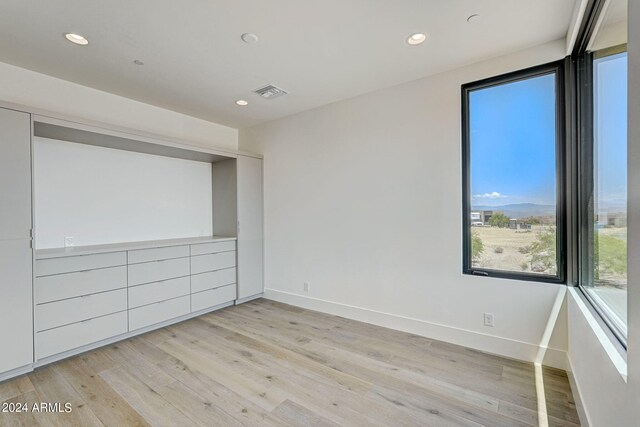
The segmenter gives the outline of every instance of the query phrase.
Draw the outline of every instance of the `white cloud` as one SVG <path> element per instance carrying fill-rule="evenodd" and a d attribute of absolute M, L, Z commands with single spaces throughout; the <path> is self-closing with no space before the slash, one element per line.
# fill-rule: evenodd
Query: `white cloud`
<path fill-rule="evenodd" d="M 475 195 L 473 196 L 474 198 L 485 199 L 498 199 L 505 198 L 509 197 L 498 192 L 493 192 L 491 193 L 487 193 Z"/>

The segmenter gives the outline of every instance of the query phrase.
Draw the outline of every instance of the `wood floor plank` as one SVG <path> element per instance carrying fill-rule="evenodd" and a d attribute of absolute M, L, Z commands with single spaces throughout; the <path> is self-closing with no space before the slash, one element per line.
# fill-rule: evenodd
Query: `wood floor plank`
<path fill-rule="evenodd" d="M 305 427 L 337 427 L 339 425 L 314 412 L 303 406 L 289 400 L 286 400 L 273 410 L 273 413 L 288 421 L 291 425 Z"/>
<path fill-rule="evenodd" d="M 149 424 L 113 389 L 81 358 L 75 357 L 61 362 L 56 365 L 56 369 L 75 390 L 88 405 L 92 411 L 105 426 L 148 426 Z"/>
<path fill-rule="evenodd" d="M 0 403 L 11 399 L 34 390 L 33 384 L 31 382 L 28 376 L 24 375 L 10 381 L 0 382 Z"/>
<path fill-rule="evenodd" d="M 0 414 L 0 426 L 201 426 L 218 425 L 241 426 L 437 426 L 502 427 L 538 425 L 536 373 L 532 364 L 352 320 L 261 299 L 214 312 L 110 345 L 39 369 L 34 372 L 0 384 L 0 401 L 39 403 L 72 403 L 71 413 Z M 548 425 L 575 427 L 579 422 L 567 374 L 560 370 L 544 367 L 542 371 Z"/>
<path fill-rule="evenodd" d="M 22 405 L 26 404 L 27 408 L 30 408 L 26 412 L 0 413 L 0 426 L 5 427 L 36 427 L 41 425 L 38 421 L 36 414 L 30 411 L 34 404 L 39 403 L 41 400 L 35 391 L 33 390 L 6 400 L 7 403 L 17 404 Z"/>
<path fill-rule="evenodd" d="M 159 348 L 179 359 L 192 370 L 196 370 L 215 379 L 228 388 L 240 394 L 265 410 L 270 411 L 290 397 L 288 393 L 284 393 L 279 390 L 272 390 L 269 386 L 265 386 L 263 382 L 249 379 L 234 367 L 221 363 L 214 358 L 204 354 L 196 348 L 191 345 L 186 345 L 173 339 L 159 345 Z"/>
<path fill-rule="evenodd" d="M 196 424 L 161 396 L 156 390 L 122 367 L 118 367 L 110 370 L 104 371 L 99 375 L 139 413 L 149 423 L 154 426 L 192 426 Z"/>
<path fill-rule="evenodd" d="M 39 424 L 46 426 L 104 426 L 81 397 L 56 369 L 56 364 L 42 369 L 37 369 L 32 373 L 28 374 L 41 401 L 39 402 L 53 404 L 57 403 L 63 406 L 68 402 L 71 406 L 71 411 L 62 413 L 54 412 L 41 412 L 36 415 Z"/>
<path fill-rule="evenodd" d="M 282 426 L 287 424 L 274 417 L 240 395 L 225 387 L 221 384 L 207 376 L 197 371 L 192 369 L 179 359 L 174 357 L 151 344 L 142 337 L 131 339 L 131 344 L 136 351 L 150 363 L 152 363 L 200 396 L 214 403 L 220 408 L 246 425 Z"/>
<path fill-rule="evenodd" d="M 120 365 L 107 355 L 107 353 L 103 347 L 99 349 L 95 350 L 84 353 L 78 356 L 79 357 L 96 373 L 99 373 L 119 366 Z"/>
<path fill-rule="evenodd" d="M 147 362 L 131 347 L 130 340 L 126 340 L 106 347 L 102 350 L 108 357 L 117 362 L 118 366 L 123 367 L 143 376 L 144 382 L 150 384 L 154 387 L 158 387 L 165 386 L 175 380 L 169 376 L 158 368 Z"/>
<path fill-rule="evenodd" d="M 170 402 L 196 424 L 203 427 L 209 427 L 212 423 L 213 419 L 220 425 L 232 427 L 242 427 L 243 424 L 228 414 L 221 408 L 206 398 L 194 392 L 178 381 L 176 381 L 160 388 L 157 391 L 164 399 Z"/>

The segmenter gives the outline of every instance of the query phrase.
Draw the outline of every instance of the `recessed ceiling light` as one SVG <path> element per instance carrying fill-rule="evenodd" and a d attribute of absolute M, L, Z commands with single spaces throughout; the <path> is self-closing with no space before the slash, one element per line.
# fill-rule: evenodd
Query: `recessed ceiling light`
<path fill-rule="evenodd" d="M 84 37 L 80 35 L 73 33 L 65 33 L 64 36 L 67 40 L 75 44 L 84 46 L 89 44 L 89 41 Z"/>
<path fill-rule="evenodd" d="M 472 14 L 474 15 L 470 15 L 467 19 L 467 22 L 472 23 L 478 22 L 481 20 L 481 16 L 478 14 Z"/>
<path fill-rule="evenodd" d="M 420 33 L 414 33 L 407 38 L 407 43 L 412 46 L 422 44 L 427 38 L 426 34 Z"/>
<path fill-rule="evenodd" d="M 241 35 L 241 39 L 246 43 L 251 44 L 257 43 L 258 41 L 258 36 L 252 33 L 245 33 Z"/>
<path fill-rule="evenodd" d="M 137 59 L 132 62 L 136 65 L 142 66 L 143 64 L 144 66 L 144 62 L 140 60 Z"/>
<path fill-rule="evenodd" d="M 238 99 L 235 103 L 240 106 L 247 106 L 248 104 L 249 103 L 245 100 L 241 99 L 239 101 Z"/>

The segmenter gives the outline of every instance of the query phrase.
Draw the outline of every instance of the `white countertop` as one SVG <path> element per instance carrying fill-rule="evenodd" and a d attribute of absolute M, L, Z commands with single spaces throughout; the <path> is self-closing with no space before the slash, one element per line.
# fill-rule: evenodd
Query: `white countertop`
<path fill-rule="evenodd" d="M 100 245 L 78 246 L 63 248 L 39 249 L 35 251 L 36 259 L 43 259 L 56 258 L 68 256 L 88 255 L 102 253 L 126 251 L 133 250 L 157 248 L 164 247 L 197 244 L 217 242 L 221 241 L 236 240 L 236 237 L 214 236 L 184 238 L 161 240 L 133 242 L 116 243 Z"/>

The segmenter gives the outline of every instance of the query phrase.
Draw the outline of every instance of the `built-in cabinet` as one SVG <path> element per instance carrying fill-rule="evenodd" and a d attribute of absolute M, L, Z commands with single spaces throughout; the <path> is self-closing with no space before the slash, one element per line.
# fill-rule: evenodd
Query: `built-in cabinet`
<path fill-rule="evenodd" d="M 65 122 L 0 107 L 0 293 L 0 330 L 5 344 L 0 355 L 0 380 L 28 371 L 37 366 L 98 346 L 257 297 L 262 294 L 262 159 L 238 154 L 229 155 L 208 153 L 184 147 L 169 147 L 160 142 L 157 149 L 146 137 L 142 141 L 125 139 L 119 132 L 98 133 L 88 126 L 64 127 Z M 212 162 L 213 230 L 216 236 L 69 248 L 35 250 L 33 242 L 34 231 L 32 204 L 32 139 L 34 135 L 146 153 Z"/>
<path fill-rule="evenodd" d="M 31 114 L 0 108 L 0 334 L 3 344 L 0 353 L 0 376 L 3 372 L 16 373 L 28 368 L 33 361 L 32 284 L 32 247 L 31 156 Z"/>
<path fill-rule="evenodd" d="M 239 267 L 238 274 L 238 298 L 240 302 L 251 299 L 263 293 L 263 279 L 263 185 L 262 181 L 263 173 L 262 159 L 240 155 L 237 160 L 238 180 L 237 186 L 238 194 L 238 263 Z"/>
<path fill-rule="evenodd" d="M 176 319 L 233 303 L 237 298 L 236 238 L 213 238 L 209 239 L 197 238 L 193 244 L 187 238 L 173 243 L 166 241 L 157 248 L 153 242 L 136 243 L 125 245 L 108 245 L 67 250 L 45 250 L 36 252 L 35 305 L 35 354 L 37 362 L 59 354 L 79 349 Z M 139 246 L 146 247 L 141 249 L 130 249 Z"/>

